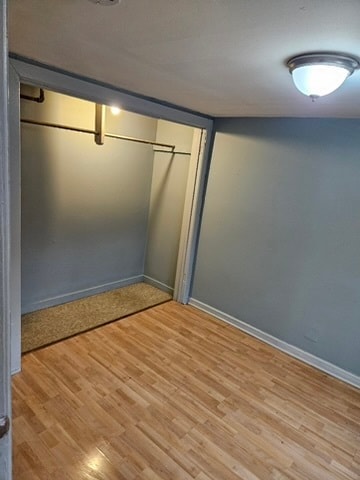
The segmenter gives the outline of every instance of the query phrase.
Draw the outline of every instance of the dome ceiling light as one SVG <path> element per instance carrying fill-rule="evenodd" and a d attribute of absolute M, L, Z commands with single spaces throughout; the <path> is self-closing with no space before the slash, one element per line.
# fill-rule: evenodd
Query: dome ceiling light
<path fill-rule="evenodd" d="M 292 76 L 295 85 L 298 90 L 305 95 L 309 96 L 313 101 L 319 97 L 327 95 L 333 92 L 342 85 L 345 80 L 360 66 L 358 60 L 346 55 L 341 55 L 330 53 L 310 53 L 293 57 L 287 61 L 287 65 Z"/>

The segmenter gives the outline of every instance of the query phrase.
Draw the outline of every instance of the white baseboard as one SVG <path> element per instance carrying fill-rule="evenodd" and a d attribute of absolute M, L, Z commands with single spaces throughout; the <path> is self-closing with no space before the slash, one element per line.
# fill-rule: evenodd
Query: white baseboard
<path fill-rule="evenodd" d="M 353 386 L 360 388 L 360 377 L 318 357 L 273 336 L 219 310 L 201 302 L 193 298 L 190 297 L 189 304 L 203 311 L 212 315 L 217 318 L 226 322 L 253 336 L 278 349 L 314 367 Z"/>
<path fill-rule="evenodd" d="M 38 310 L 66 303 L 83 298 L 101 293 L 144 281 L 144 275 L 139 275 L 137 276 L 131 277 L 113 282 L 108 283 L 91 287 L 86 289 L 80 290 L 57 296 L 49 298 L 23 306 L 22 310 L 22 314 L 29 313 Z"/>
<path fill-rule="evenodd" d="M 16 367 L 11 368 L 11 376 L 16 375 L 14 374 L 20 373 L 21 369 L 21 367 L 20 366 L 16 366 Z"/>
<path fill-rule="evenodd" d="M 144 282 L 168 293 L 172 295 L 174 290 L 173 288 L 153 278 L 146 275 L 144 275 L 143 280 Z"/>

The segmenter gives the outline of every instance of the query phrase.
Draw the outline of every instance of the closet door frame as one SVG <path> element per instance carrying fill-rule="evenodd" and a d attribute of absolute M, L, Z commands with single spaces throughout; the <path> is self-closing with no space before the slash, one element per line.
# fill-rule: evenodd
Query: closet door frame
<path fill-rule="evenodd" d="M 209 158 L 212 145 L 211 133 L 204 129 L 195 128 L 194 133 L 189 166 L 189 170 L 186 188 L 182 224 L 180 235 L 179 247 L 174 288 L 173 298 L 180 303 L 187 304 L 189 300 L 192 283 L 195 264 L 197 243 L 198 238 L 202 207 L 205 189 L 205 177 L 203 174 L 206 170 L 207 159 Z"/>
<path fill-rule="evenodd" d="M 12 447 L 11 422 L 11 394 L 10 361 L 11 344 L 10 339 L 10 287 L 9 283 L 10 271 L 10 240 L 9 229 L 10 220 L 9 161 L 9 145 L 8 90 L 8 24 L 7 20 L 8 8 L 7 2 L 3 1 L 0 5 L 0 106 L 0 279 L 0 406 L 0 478 L 4 480 L 11 480 L 12 464 L 11 451 Z"/>
<path fill-rule="evenodd" d="M 10 193 L 11 203 L 9 232 L 12 246 L 9 257 L 10 271 L 6 280 L 11 292 L 9 311 L 11 315 L 11 372 L 15 373 L 21 370 L 21 248 L 20 244 L 21 232 L 21 190 L 20 167 L 21 163 L 20 144 L 20 104 L 19 100 L 20 82 L 101 104 L 112 105 L 120 104 L 124 110 L 194 127 L 199 130 L 195 138 L 202 140 L 196 144 L 194 140 L 191 158 L 191 167 L 187 187 L 174 292 L 174 299 L 181 303 L 188 304 L 194 269 L 194 263 L 206 182 L 206 177 L 210 159 L 211 142 L 204 139 L 212 139 L 213 129 L 213 120 L 209 117 L 159 102 L 154 101 L 105 84 L 55 69 L 13 56 L 9 60 L 10 74 L 10 104 L 9 108 L 10 128 Z"/>

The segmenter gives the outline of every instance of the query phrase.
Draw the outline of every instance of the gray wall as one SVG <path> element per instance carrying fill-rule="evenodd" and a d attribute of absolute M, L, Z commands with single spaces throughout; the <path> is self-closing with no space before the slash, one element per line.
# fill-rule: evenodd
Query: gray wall
<path fill-rule="evenodd" d="M 189 167 L 190 156 L 164 153 L 155 153 L 151 194 L 148 237 L 147 252 L 145 266 L 145 275 L 151 279 L 162 284 L 171 290 L 174 286 L 177 259 L 185 196 Z M 175 144 L 178 151 L 191 152 L 194 128 L 162 120 L 158 120 L 157 137 L 157 142 Z"/>
<path fill-rule="evenodd" d="M 97 146 L 90 135 L 36 126 L 22 125 L 21 134 L 22 162 L 22 301 L 23 311 L 29 311 L 53 303 L 70 300 L 77 291 L 84 291 L 81 295 L 112 288 L 134 276 L 142 275 L 145 256 L 147 225 L 153 161 L 153 147 L 106 138 L 104 146 Z M 94 129 L 94 104 L 47 91 L 45 104 L 22 101 L 21 113 L 23 117 Z M 123 112 L 118 118 L 108 114 L 106 130 L 115 133 L 151 139 L 155 139 L 157 122 L 153 119 Z"/>
<path fill-rule="evenodd" d="M 360 120 L 282 119 L 223 119 L 216 123 L 217 130 L 205 204 L 192 297 L 349 371 L 360 375 L 360 140 Z"/>

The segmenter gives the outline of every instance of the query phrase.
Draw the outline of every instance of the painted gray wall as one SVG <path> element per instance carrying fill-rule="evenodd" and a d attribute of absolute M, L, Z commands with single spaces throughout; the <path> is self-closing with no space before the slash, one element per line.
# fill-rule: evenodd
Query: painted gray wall
<path fill-rule="evenodd" d="M 192 297 L 355 374 L 360 374 L 360 164 L 360 120 L 290 119 L 255 119 L 224 119 L 216 122 L 216 135 L 205 204 Z"/>
<path fill-rule="evenodd" d="M 53 297 L 59 297 L 53 303 L 69 300 L 78 291 L 85 293 L 95 293 L 93 289 L 104 290 L 132 277 L 143 274 L 153 158 L 153 147 L 107 138 L 103 146 L 96 145 L 92 135 L 22 124 L 21 135 L 22 161 L 22 298 L 23 312 L 42 307 Z M 45 104 L 22 101 L 22 117 L 94 129 L 94 104 L 47 91 Z M 155 139 L 157 122 L 153 119 L 129 113 L 124 112 L 118 117 L 107 114 L 106 131 L 150 139 Z"/>
<path fill-rule="evenodd" d="M 189 167 L 190 156 L 185 155 L 162 153 L 155 153 L 151 193 L 147 252 L 144 272 L 146 276 L 165 286 L 170 290 L 174 287 L 176 268 L 186 189 Z M 178 151 L 191 152 L 194 129 L 191 127 L 159 119 L 156 138 L 158 142 L 175 144 Z"/>

